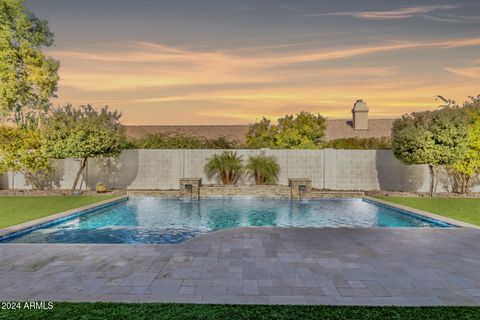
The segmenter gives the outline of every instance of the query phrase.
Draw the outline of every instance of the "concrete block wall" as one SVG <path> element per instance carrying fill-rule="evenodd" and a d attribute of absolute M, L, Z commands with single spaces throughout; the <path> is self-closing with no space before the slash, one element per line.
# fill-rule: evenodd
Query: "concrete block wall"
<path fill-rule="evenodd" d="M 0 177 L 0 190 L 4 189 L 8 189 L 8 174 L 1 174 Z"/>
<path fill-rule="evenodd" d="M 264 152 L 268 155 L 272 155 L 276 157 L 280 165 L 281 169 L 279 180 L 279 184 L 288 185 L 288 178 L 308 178 L 312 180 L 312 186 L 319 188 L 323 188 L 324 182 L 324 150 L 267 150 Z"/>
<path fill-rule="evenodd" d="M 80 163 L 72 159 L 68 159 L 64 160 L 55 160 L 53 163 L 54 171 L 49 175 L 44 177 L 42 180 L 43 187 L 46 189 L 50 188 L 55 189 L 70 189 L 72 185 L 79 167 Z M 31 189 L 31 186 L 29 182 L 22 173 L 15 173 L 9 172 L 4 175 L 2 186 L 2 189 Z M 85 171 L 79 181 L 79 188 L 83 189 L 87 189 L 86 178 L 86 174 Z"/>
<path fill-rule="evenodd" d="M 288 178 L 311 178 L 313 188 L 336 190 L 356 190 L 361 191 L 376 190 L 399 191 L 428 191 L 430 177 L 427 166 L 406 166 L 396 159 L 391 151 L 369 150 L 270 150 L 236 150 L 246 162 L 249 156 L 263 153 L 276 156 L 281 168 L 279 184 L 288 186 Z M 202 170 L 207 160 L 213 154 L 222 152 L 222 150 L 125 150 L 119 157 L 112 159 L 90 159 L 86 170 L 81 180 L 83 189 L 94 189 L 97 183 L 106 183 L 110 188 L 135 190 L 178 189 L 179 179 L 185 177 L 202 178 L 204 184 L 215 184 L 219 182 L 207 178 Z M 56 161 L 56 172 L 45 180 L 45 186 L 60 189 L 70 189 L 79 165 L 76 160 L 68 159 L 61 161 Z M 9 173 L 0 178 L 0 188 L 30 189 L 22 174 Z M 445 176 L 440 175 L 436 190 L 439 192 L 448 190 L 448 184 Z M 244 176 L 239 183 L 241 185 L 254 183 Z M 475 191 L 480 191 L 480 186 L 476 186 Z"/>
<path fill-rule="evenodd" d="M 418 174 L 419 168 L 415 166 L 406 166 L 396 159 L 390 151 L 352 150 L 341 150 L 325 149 L 325 189 L 338 190 L 378 190 L 407 191 L 418 190 L 415 181 L 423 181 L 423 175 Z M 406 174 L 411 178 L 410 183 L 406 183 L 399 184 L 397 179 L 401 176 L 403 180 Z M 392 176 L 392 172 L 400 173 Z"/>

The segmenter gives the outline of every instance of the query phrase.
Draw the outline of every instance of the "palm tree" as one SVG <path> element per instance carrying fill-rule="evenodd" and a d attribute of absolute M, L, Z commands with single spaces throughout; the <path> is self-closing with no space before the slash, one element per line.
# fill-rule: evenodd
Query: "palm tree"
<path fill-rule="evenodd" d="M 256 156 L 251 156 L 248 161 L 246 168 L 250 176 L 253 177 L 257 185 L 272 184 L 276 184 L 280 173 L 280 167 L 275 157 L 273 156 L 267 156 L 263 154 Z"/>
<path fill-rule="evenodd" d="M 244 169 L 242 156 L 239 156 L 236 152 L 228 151 L 224 151 L 219 155 L 215 154 L 211 157 L 207 159 L 207 163 L 205 165 L 204 170 L 208 178 L 210 179 L 214 177 L 220 178 L 224 185 L 234 185 L 243 173 Z"/>

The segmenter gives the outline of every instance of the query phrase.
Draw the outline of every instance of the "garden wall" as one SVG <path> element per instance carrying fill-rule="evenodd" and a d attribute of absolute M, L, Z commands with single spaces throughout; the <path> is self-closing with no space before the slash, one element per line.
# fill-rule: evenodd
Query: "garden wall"
<path fill-rule="evenodd" d="M 311 178 L 313 188 L 337 190 L 362 190 L 413 191 L 428 191 L 429 175 L 427 166 L 407 166 L 395 159 L 391 151 L 383 150 L 341 150 L 325 149 L 322 150 L 238 150 L 245 160 L 250 156 L 263 152 L 276 157 L 281 167 L 280 184 L 288 185 L 288 178 Z M 206 178 L 202 170 L 207 158 L 222 150 L 126 150 L 116 159 L 90 160 L 82 182 L 82 188 L 94 189 L 97 182 L 105 183 L 112 188 L 136 190 L 177 189 L 179 185 L 179 179 L 183 177 L 201 177 L 204 184 L 213 184 L 218 182 Z M 71 187 L 79 163 L 70 159 L 63 161 L 57 161 L 55 174 L 44 182 L 46 187 L 67 189 Z M 28 189 L 29 187 L 22 175 L 10 173 L 0 180 L 0 184 L 4 188 Z M 445 176 L 437 183 L 437 191 L 447 191 L 448 182 Z M 248 184 L 253 182 L 243 177 L 241 184 Z M 478 186 L 475 191 L 480 191 Z"/>
<path fill-rule="evenodd" d="M 8 182 L 7 175 L 1 175 L 0 173 L 0 190 L 5 189 L 9 188 L 8 187 Z"/>

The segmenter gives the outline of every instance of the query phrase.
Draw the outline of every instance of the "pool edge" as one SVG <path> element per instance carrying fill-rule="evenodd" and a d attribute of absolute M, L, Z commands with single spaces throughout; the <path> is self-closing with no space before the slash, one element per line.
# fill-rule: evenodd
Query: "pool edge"
<path fill-rule="evenodd" d="M 18 233 L 26 232 L 31 229 L 35 229 L 49 223 L 62 219 L 67 218 L 73 215 L 81 213 L 88 210 L 92 210 L 97 208 L 115 204 L 116 203 L 128 200 L 130 196 L 126 195 L 121 195 L 105 200 L 91 204 L 54 214 L 8 227 L 6 228 L 0 229 L 0 241 L 4 240 Z"/>
<path fill-rule="evenodd" d="M 437 214 L 407 206 L 399 204 L 369 196 L 364 196 L 363 199 L 364 199 L 381 204 L 398 209 L 410 212 L 425 217 L 425 218 L 437 220 L 457 227 L 467 228 L 480 229 L 480 226 L 478 226 L 461 221 L 454 219 L 442 216 Z"/>

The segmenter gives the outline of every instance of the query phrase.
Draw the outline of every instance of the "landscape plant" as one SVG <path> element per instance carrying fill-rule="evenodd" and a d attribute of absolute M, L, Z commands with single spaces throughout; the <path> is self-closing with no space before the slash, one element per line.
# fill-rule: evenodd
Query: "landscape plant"
<path fill-rule="evenodd" d="M 97 109 L 90 105 L 85 105 L 75 108 L 72 105 L 68 104 L 63 107 L 56 108 L 49 113 L 44 122 L 42 130 L 45 139 L 44 148 L 46 155 L 55 159 L 60 159 L 73 158 L 79 161 L 79 167 L 71 189 L 74 193 L 80 177 L 86 166 L 88 158 L 105 157 L 115 157 L 119 155 L 125 142 L 124 131 L 123 127 L 120 122 L 121 114 L 116 111 L 111 111 L 106 107 Z"/>
<path fill-rule="evenodd" d="M 391 150 L 391 140 L 389 137 L 375 138 L 354 138 L 341 138 L 328 141 L 325 145 L 326 148 L 340 149 L 357 150 Z"/>
<path fill-rule="evenodd" d="M 261 154 L 256 156 L 250 156 L 247 163 L 246 168 L 248 173 L 254 180 L 257 185 L 274 184 L 278 182 L 280 171 L 280 167 L 277 160 L 274 156 L 268 156 L 264 154 Z"/>
<path fill-rule="evenodd" d="M 28 120 L 39 111 L 45 111 L 50 105 L 49 99 L 54 96 L 57 89 L 59 62 L 41 52 L 42 47 L 50 47 L 53 43 L 53 33 L 49 30 L 47 22 L 38 18 L 25 7 L 23 0 L 1 0 L 0 5 L 0 116 L 5 117 L 13 116 L 13 120 L 18 124 Z"/>
<path fill-rule="evenodd" d="M 458 109 L 448 106 L 438 110 L 413 113 L 409 115 L 405 115 L 398 119 L 393 123 L 392 134 L 392 147 L 394 155 L 405 164 L 424 164 L 428 165 L 431 177 L 429 192 L 430 196 L 433 195 L 435 184 L 435 175 L 437 166 L 446 166 L 451 165 L 461 159 L 466 152 L 467 130 L 464 119 L 457 110 Z"/>
<path fill-rule="evenodd" d="M 44 140 L 39 130 L 34 127 L 27 128 L 23 127 L 2 127 L 0 130 L 0 174 L 10 171 L 15 173 L 19 172 L 23 174 L 34 190 L 43 188 L 42 182 L 43 178 L 52 172 L 53 168 L 50 160 L 43 148 Z"/>
<path fill-rule="evenodd" d="M 175 134 L 165 133 L 152 133 L 140 138 L 129 141 L 128 148 L 149 149 L 235 149 L 239 147 L 239 143 L 235 141 L 223 136 L 216 138 L 209 139 L 204 137 L 193 136 L 180 133 Z"/>
<path fill-rule="evenodd" d="M 258 123 L 250 124 L 246 138 L 247 142 L 247 147 L 252 148 L 267 148 L 290 149 L 319 149 L 323 147 L 324 143 L 324 135 L 326 124 L 326 119 L 319 114 L 315 114 L 310 112 L 303 111 L 295 115 L 287 115 L 278 119 L 277 124 L 272 124 L 270 120 L 264 117 Z"/>
<path fill-rule="evenodd" d="M 243 161 L 242 156 L 232 151 L 224 151 L 220 154 L 215 154 L 207 159 L 207 163 L 205 164 L 204 169 L 205 173 L 209 179 L 215 178 L 221 180 L 224 185 L 234 185 L 242 175 L 244 171 Z"/>
<path fill-rule="evenodd" d="M 471 97 L 469 101 L 465 102 L 462 108 L 460 109 L 464 114 L 467 125 L 467 150 L 460 159 L 451 165 L 450 170 L 451 174 L 453 174 L 455 182 L 462 194 L 469 193 L 471 189 L 474 180 L 480 173 L 480 96 L 475 97 Z"/>

